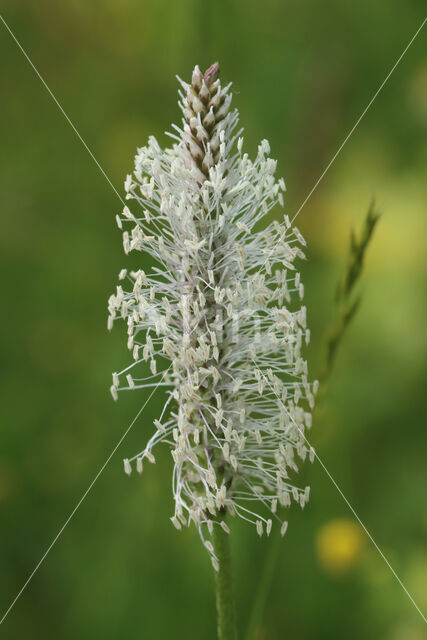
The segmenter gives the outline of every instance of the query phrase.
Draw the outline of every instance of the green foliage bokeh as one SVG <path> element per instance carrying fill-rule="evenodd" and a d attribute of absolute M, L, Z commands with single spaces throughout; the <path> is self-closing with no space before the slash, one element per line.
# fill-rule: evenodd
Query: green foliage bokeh
<path fill-rule="evenodd" d="M 116 284 L 118 271 L 132 260 L 124 256 L 114 218 L 122 205 L 7 32 L 0 23 L 1 97 L 0 140 L 0 257 L 2 274 L 0 484 L 0 616 L 5 611 L 144 401 L 144 393 L 123 394 L 115 405 L 108 392 L 112 373 L 126 364 L 125 330 L 106 331 L 106 301 Z M 219 59 L 224 82 L 232 80 L 248 150 L 253 153 L 260 138 L 268 138 L 288 187 L 286 210 L 293 216 L 423 19 L 423 4 L 416 0 L 389 2 L 246 1 L 78 0 L 23 2 L 4 0 L 1 13 L 120 193 L 125 174 L 131 170 L 135 151 L 152 133 L 166 145 L 165 130 L 178 118 L 176 74 L 189 79 L 194 63 L 204 67 Z M 421 608 L 427 610 L 426 413 L 426 238 L 427 80 L 426 33 L 421 33 L 297 219 L 308 242 L 308 260 L 302 267 L 312 340 L 307 357 L 314 373 L 322 363 L 323 332 L 333 315 L 335 285 L 345 264 L 350 227 L 359 227 L 373 195 L 383 216 L 370 249 L 361 285 L 362 305 L 343 342 L 329 386 L 327 403 L 314 422 L 310 440 Z M 215 638 L 212 566 L 193 529 L 178 533 L 168 520 L 172 512 L 170 455 L 164 450 L 141 477 L 124 475 L 121 459 L 141 450 L 162 402 L 160 391 L 143 413 L 0 629 L 0 636 L 31 639 Z M 422 640 L 426 626 L 369 541 L 351 567 L 337 575 L 319 558 L 317 540 L 322 527 L 338 518 L 352 519 L 351 513 L 317 463 L 303 473 L 313 492 L 304 513 L 293 507 L 258 638 Z M 237 522 L 232 532 L 239 627 L 245 628 L 269 544 L 253 530 Z"/>

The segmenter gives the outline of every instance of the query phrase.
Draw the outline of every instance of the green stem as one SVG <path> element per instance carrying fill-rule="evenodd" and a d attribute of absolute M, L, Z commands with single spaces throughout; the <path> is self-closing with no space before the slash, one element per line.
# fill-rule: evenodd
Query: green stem
<path fill-rule="evenodd" d="M 215 571 L 216 591 L 217 620 L 218 640 L 236 640 L 235 615 L 235 610 L 232 583 L 231 554 L 229 534 L 224 531 L 221 526 L 215 525 L 213 531 L 213 540 L 214 550 L 219 562 L 219 570 Z"/>
<path fill-rule="evenodd" d="M 249 619 L 245 640 L 253 640 L 258 636 L 258 632 L 261 625 L 263 615 L 273 578 L 282 539 L 280 535 L 280 527 L 275 527 L 270 538 L 269 545 L 261 574 L 259 580 L 256 594 Z"/>

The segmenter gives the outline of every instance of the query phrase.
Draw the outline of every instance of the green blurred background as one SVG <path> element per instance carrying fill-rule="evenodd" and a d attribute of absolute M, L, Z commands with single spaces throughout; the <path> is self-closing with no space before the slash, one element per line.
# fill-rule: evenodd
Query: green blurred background
<path fill-rule="evenodd" d="M 0 141 L 0 254 L 2 275 L 0 485 L 0 615 L 6 609 L 145 399 L 141 393 L 125 395 L 114 405 L 108 391 L 112 374 L 126 364 L 125 330 L 106 331 L 106 301 L 116 284 L 119 269 L 128 265 L 114 219 L 122 205 L 7 32 L 0 23 L 1 97 Z M 178 118 L 176 73 L 187 80 L 195 63 L 205 67 L 218 58 L 224 82 L 232 80 L 248 150 L 253 153 L 260 138 L 268 138 L 288 187 L 286 209 L 292 217 L 423 19 L 425 4 L 415 0 L 362 2 L 274 0 L 255 1 L 73 0 L 2 1 L 2 14 L 119 191 L 136 151 L 152 133 L 165 145 L 164 131 Z M 314 375 L 323 360 L 323 333 L 333 314 L 334 287 L 345 263 L 350 227 L 360 227 L 372 195 L 383 214 L 371 246 L 361 287 L 364 302 L 342 345 L 323 409 L 317 416 L 310 436 L 322 459 L 421 608 L 427 611 L 426 401 L 427 74 L 426 36 L 423 30 L 299 216 L 298 224 L 308 240 L 308 260 L 302 268 L 313 339 L 307 355 Z M 0 629 L 0 637 L 42 639 L 215 638 L 212 566 L 193 529 L 177 533 L 168 519 L 172 512 L 170 456 L 165 449 L 141 477 L 123 475 L 122 458 L 141 450 L 163 399 L 159 390 L 106 469 Z M 303 476 L 313 487 L 307 509 L 292 508 L 289 531 L 282 543 L 258 638 L 419 640 L 427 637 L 425 624 L 317 462 Z M 243 635 L 271 541 L 258 538 L 254 530 L 236 522 L 232 535 L 239 625 Z"/>

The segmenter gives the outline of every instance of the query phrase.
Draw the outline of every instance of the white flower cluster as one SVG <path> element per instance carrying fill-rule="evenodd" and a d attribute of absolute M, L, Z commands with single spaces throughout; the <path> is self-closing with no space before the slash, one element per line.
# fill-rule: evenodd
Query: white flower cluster
<path fill-rule="evenodd" d="M 178 529 L 194 521 L 216 568 L 217 563 L 212 544 L 204 535 L 218 525 L 228 530 L 223 518 L 225 511 L 253 523 L 258 533 L 270 533 L 273 518 L 278 518 L 283 535 L 288 523 L 277 516 L 277 505 L 290 506 L 292 499 L 303 507 L 309 497 L 309 489 L 291 485 L 290 475 L 298 470 L 297 459 L 314 458 L 314 451 L 306 446 L 305 430 L 310 428 L 316 385 L 307 381 L 307 365 L 301 353 L 303 341 L 309 342 L 305 307 L 300 305 L 304 290 L 293 261 L 303 256 L 304 239 L 285 215 L 282 224 L 274 220 L 261 230 L 258 224 L 277 203 L 283 205 L 284 181 L 273 178 L 277 163 L 268 157 L 270 145 L 264 139 L 253 162 L 242 150 L 243 140 L 236 131 L 238 112 L 230 110 L 231 97 L 229 87 L 221 88 L 217 63 L 203 75 L 196 66 L 190 85 L 181 81 L 182 129 L 175 127 L 173 148 L 163 150 L 153 137 L 137 152 L 134 171 L 125 181 L 126 198 L 137 201 L 134 213 L 127 206 L 117 220 L 119 228 L 129 221 L 133 229 L 123 231 L 124 251 L 146 251 L 154 260 L 151 272 L 123 270 L 118 277 L 124 282 L 110 298 L 108 327 L 112 328 L 115 319 L 122 318 L 128 326 L 128 347 L 133 355 L 133 363 L 122 372 L 113 374 L 112 396 L 116 399 L 121 389 L 141 389 L 161 385 L 166 387 L 167 399 L 147 445 L 136 457 L 124 460 L 126 474 L 134 467 L 141 473 L 145 459 L 154 463 L 153 446 L 162 441 L 170 447 L 174 463 L 173 484 L 175 512 L 171 520 Z M 149 363 L 151 375 L 136 378 L 143 363 Z"/>

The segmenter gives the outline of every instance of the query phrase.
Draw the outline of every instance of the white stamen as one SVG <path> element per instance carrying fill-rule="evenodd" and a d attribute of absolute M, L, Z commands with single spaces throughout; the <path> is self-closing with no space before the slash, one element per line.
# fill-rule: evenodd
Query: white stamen
<path fill-rule="evenodd" d="M 133 357 L 131 364 L 113 376 L 112 397 L 117 401 L 119 389 L 134 389 L 145 395 L 146 389 L 161 386 L 166 392 L 164 404 L 145 449 L 136 457 L 136 471 L 142 473 L 144 458 L 154 464 L 153 447 L 162 442 L 170 449 L 173 458 L 172 491 L 176 510 L 171 520 L 176 529 L 193 522 L 198 529 L 216 571 L 220 567 L 212 545 L 202 534 L 212 534 L 218 523 L 225 532 L 231 531 L 223 519 L 224 511 L 255 524 L 257 533 L 270 535 L 278 505 L 289 507 L 292 498 L 304 508 L 311 490 L 291 486 L 291 472 L 298 472 L 297 461 L 315 458 L 315 450 L 306 443 L 304 432 L 311 428 L 313 403 L 319 382 L 309 383 L 303 345 L 311 340 L 304 306 L 297 300 L 304 297 L 304 288 L 295 263 L 303 254 L 304 239 L 285 214 L 282 225 L 275 218 L 261 229 L 260 221 L 270 218 L 271 207 L 283 204 L 284 180 L 274 180 L 276 162 L 269 157 L 270 145 L 263 139 L 253 160 L 244 151 L 237 111 L 232 111 L 230 87 L 221 87 L 215 64 L 206 76 L 196 66 L 190 84 L 181 81 L 180 104 L 184 117 L 182 127 L 173 126 L 171 149 L 163 149 L 153 136 L 136 153 L 134 171 L 125 178 L 126 200 L 136 200 L 133 214 L 127 205 L 116 219 L 123 232 L 123 250 L 147 253 L 152 263 L 146 271 L 121 269 L 116 293 L 108 301 L 108 329 L 122 318 L 127 329 L 127 345 Z M 123 461 L 126 474 L 132 473 L 131 461 Z M 284 535 L 288 522 L 282 522 L 280 533 Z"/>

